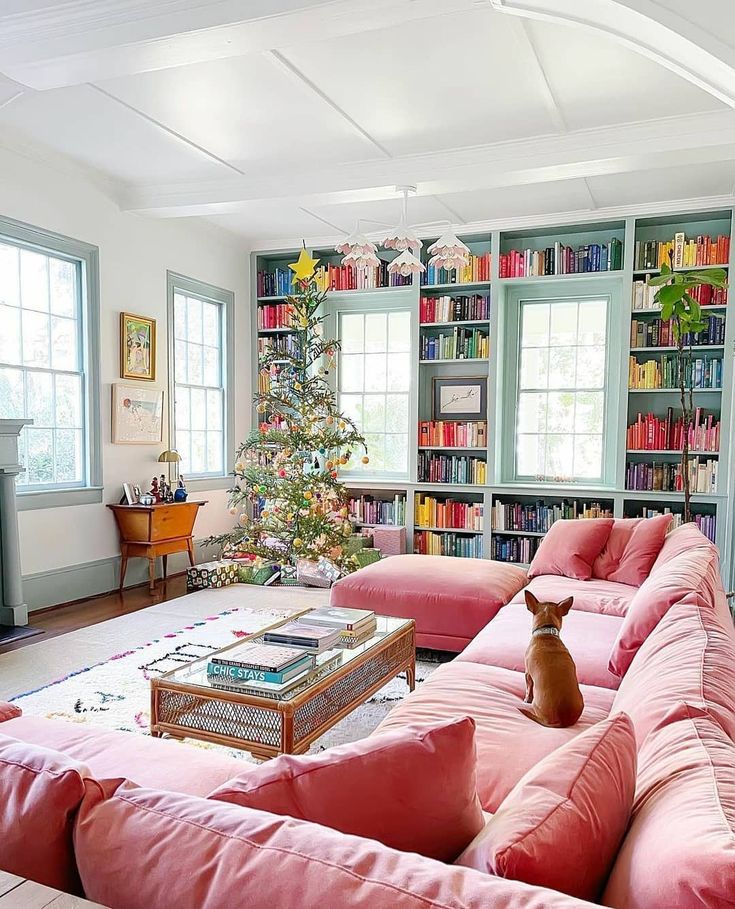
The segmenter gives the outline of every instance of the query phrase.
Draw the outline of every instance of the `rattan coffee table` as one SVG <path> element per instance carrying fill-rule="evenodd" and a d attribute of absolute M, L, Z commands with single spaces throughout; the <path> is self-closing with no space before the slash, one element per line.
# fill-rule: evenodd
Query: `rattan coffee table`
<path fill-rule="evenodd" d="M 317 657 L 319 671 L 314 678 L 293 689 L 281 698 L 262 697 L 217 687 L 207 679 L 206 667 L 209 657 L 200 659 L 151 680 L 151 735 L 158 736 L 165 734 L 180 738 L 190 737 L 212 743 L 246 750 L 263 759 L 283 753 L 298 754 L 307 751 L 311 743 L 404 670 L 410 690 L 415 686 L 415 620 L 378 616 L 376 633 L 368 640 L 354 649 L 333 649 Z M 217 653 L 223 653 L 243 642 L 239 641 Z M 255 642 L 262 638 L 262 634 L 252 636 Z"/>

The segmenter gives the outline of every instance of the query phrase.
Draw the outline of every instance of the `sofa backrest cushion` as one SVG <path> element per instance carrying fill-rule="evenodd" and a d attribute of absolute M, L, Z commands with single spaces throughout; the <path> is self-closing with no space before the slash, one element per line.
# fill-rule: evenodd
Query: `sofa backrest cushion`
<path fill-rule="evenodd" d="M 57 752 L 0 735 L 0 869 L 45 885 L 73 893 L 81 893 L 74 855 L 72 836 L 75 816 L 84 795 L 84 778 L 90 775 L 85 766 Z"/>
<path fill-rule="evenodd" d="M 0 700 L 0 722 L 1 722 L 16 718 L 22 715 L 22 710 L 14 705 Z"/>
<path fill-rule="evenodd" d="M 636 741 L 632 723 L 626 715 L 619 713 L 586 730 L 542 760 L 521 779 L 480 833 L 456 862 L 490 874 L 543 886 L 583 899 L 595 900 L 599 897 L 627 826 L 633 801 L 636 777 Z"/>
<path fill-rule="evenodd" d="M 75 834 L 77 860 L 86 896 L 90 900 L 119 909 L 211 909 L 297 907 L 301 909 L 378 909 L 485 909 L 593 909 L 592 905 L 550 891 L 483 875 L 469 869 L 449 866 L 421 856 L 390 849 L 375 841 L 344 834 L 319 825 L 199 797 L 170 792 L 140 789 L 119 780 L 87 784 L 87 792 L 79 813 Z M 335 797 L 349 799 L 352 793 L 338 790 Z M 444 785 L 441 776 L 434 785 Z"/>
<path fill-rule="evenodd" d="M 529 578 L 541 575 L 559 575 L 588 581 L 592 576 L 592 565 L 603 549 L 611 532 L 614 522 L 612 518 L 596 518 L 592 519 L 559 520 L 554 523 L 542 541 L 531 563 L 528 574 Z"/>
<path fill-rule="evenodd" d="M 703 589 L 703 581 L 714 571 L 718 571 L 718 559 L 716 549 L 709 544 L 680 554 L 651 573 L 633 596 L 626 615 L 610 654 L 608 669 L 615 675 L 623 677 L 637 651 L 662 618 L 674 604 L 680 601 L 689 593 L 696 595 L 699 604 L 706 608 L 714 605 Z"/>
<path fill-rule="evenodd" d="M 477 793 L 474 719 L 464 717 L 384 732 L 310 756 L 283 755 L 216 788 L 210 798 L 315 822 L 341 831 L 374 839 L 391 847 L 445 861 L 453 861 L 482 828 L 485 821 Z"/>
<path fill-rule="evenodd" d="M 601 553 L 595 560 L 592 567 L 592 577 L 633 586 L 640 586 L 648 576 L 661 549 L 673 518 L 670 513 L 649 518 L 627 519 L 615 519 L 610 535 Z"/>
<path fill-rule="evenodd" d="M 603 905 L 631 909 L 716 909 L 735 906 L 735 746 L 713 719 L 680 705 L 682 719 L 651 733 L 639 753 L 638 784 L 630 828 L 622 845 L 603 896 Z"/>
<path fill-rule="evenodd" d="M 735 739 L 735 633 L 731 625 L 722 621 L 716 611 L 702 606 L 697 594 L 691 593 L 672 606 L 638 650 L 615 695 L 611 711 L 623 710 L 632 718 L 640 747 L 651 730 L 677 720 L 677 705 L 683 704 L 709 712 L 720 723 L 730 737 Z"/>

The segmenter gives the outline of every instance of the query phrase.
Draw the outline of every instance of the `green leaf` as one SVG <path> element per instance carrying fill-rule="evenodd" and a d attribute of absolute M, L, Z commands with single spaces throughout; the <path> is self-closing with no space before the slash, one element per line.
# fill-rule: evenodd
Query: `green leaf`
<path fill-rule="evenodd" d="M 667 303 L 663 305 L 661 313 L 661 317 L 663 321 L 667 321 L 671 319 L 673 315 L 674 309 L 674 303 Z"/>
<path fill-rule="evenodd" d="M 661 288 L 656 294 L 655 298 L 662 306 L 668 303 L 674 303 L 680 300 L 686 292 L 686 288 L 677 284 L 671 284 Z"/>
<path fill-rule="evenodd" d="M 673 273 L 671 268 L 667 263 L 663 263 L 660 270 L 661 276 L 670 275 Z"/>
<path fill-rule="evenodd" d="M 649 286 L 659 286 L 666 285 L 670 283 L 672 279 L 672 275 L 670 274 L 666 275 L 663 274 L 659 275 L 653 275 L 649 276 L 648 281 Z"/>

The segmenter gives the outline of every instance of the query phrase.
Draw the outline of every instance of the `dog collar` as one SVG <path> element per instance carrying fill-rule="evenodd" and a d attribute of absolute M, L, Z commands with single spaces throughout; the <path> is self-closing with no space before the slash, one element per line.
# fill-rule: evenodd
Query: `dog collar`
<path fill-rule="evenodd" d="M 540 635 L 550 635 L 554 636 L 559 637 L 559 630 L 555 626 L 551 625 L 542 626 L 533 630 L 532 634 L 533 636 Z"/>

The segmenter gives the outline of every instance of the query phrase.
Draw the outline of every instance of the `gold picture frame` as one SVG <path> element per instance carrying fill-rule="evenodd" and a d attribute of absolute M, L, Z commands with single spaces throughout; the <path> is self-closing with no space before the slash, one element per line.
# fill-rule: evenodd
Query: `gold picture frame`
<path fill-rule="evenodd" d="M 120 373 L 122 379 L 134 379 L 155 382 L 156 374 L 156 320 L 154 319 L 125 312 L 120 312 Z"/>

